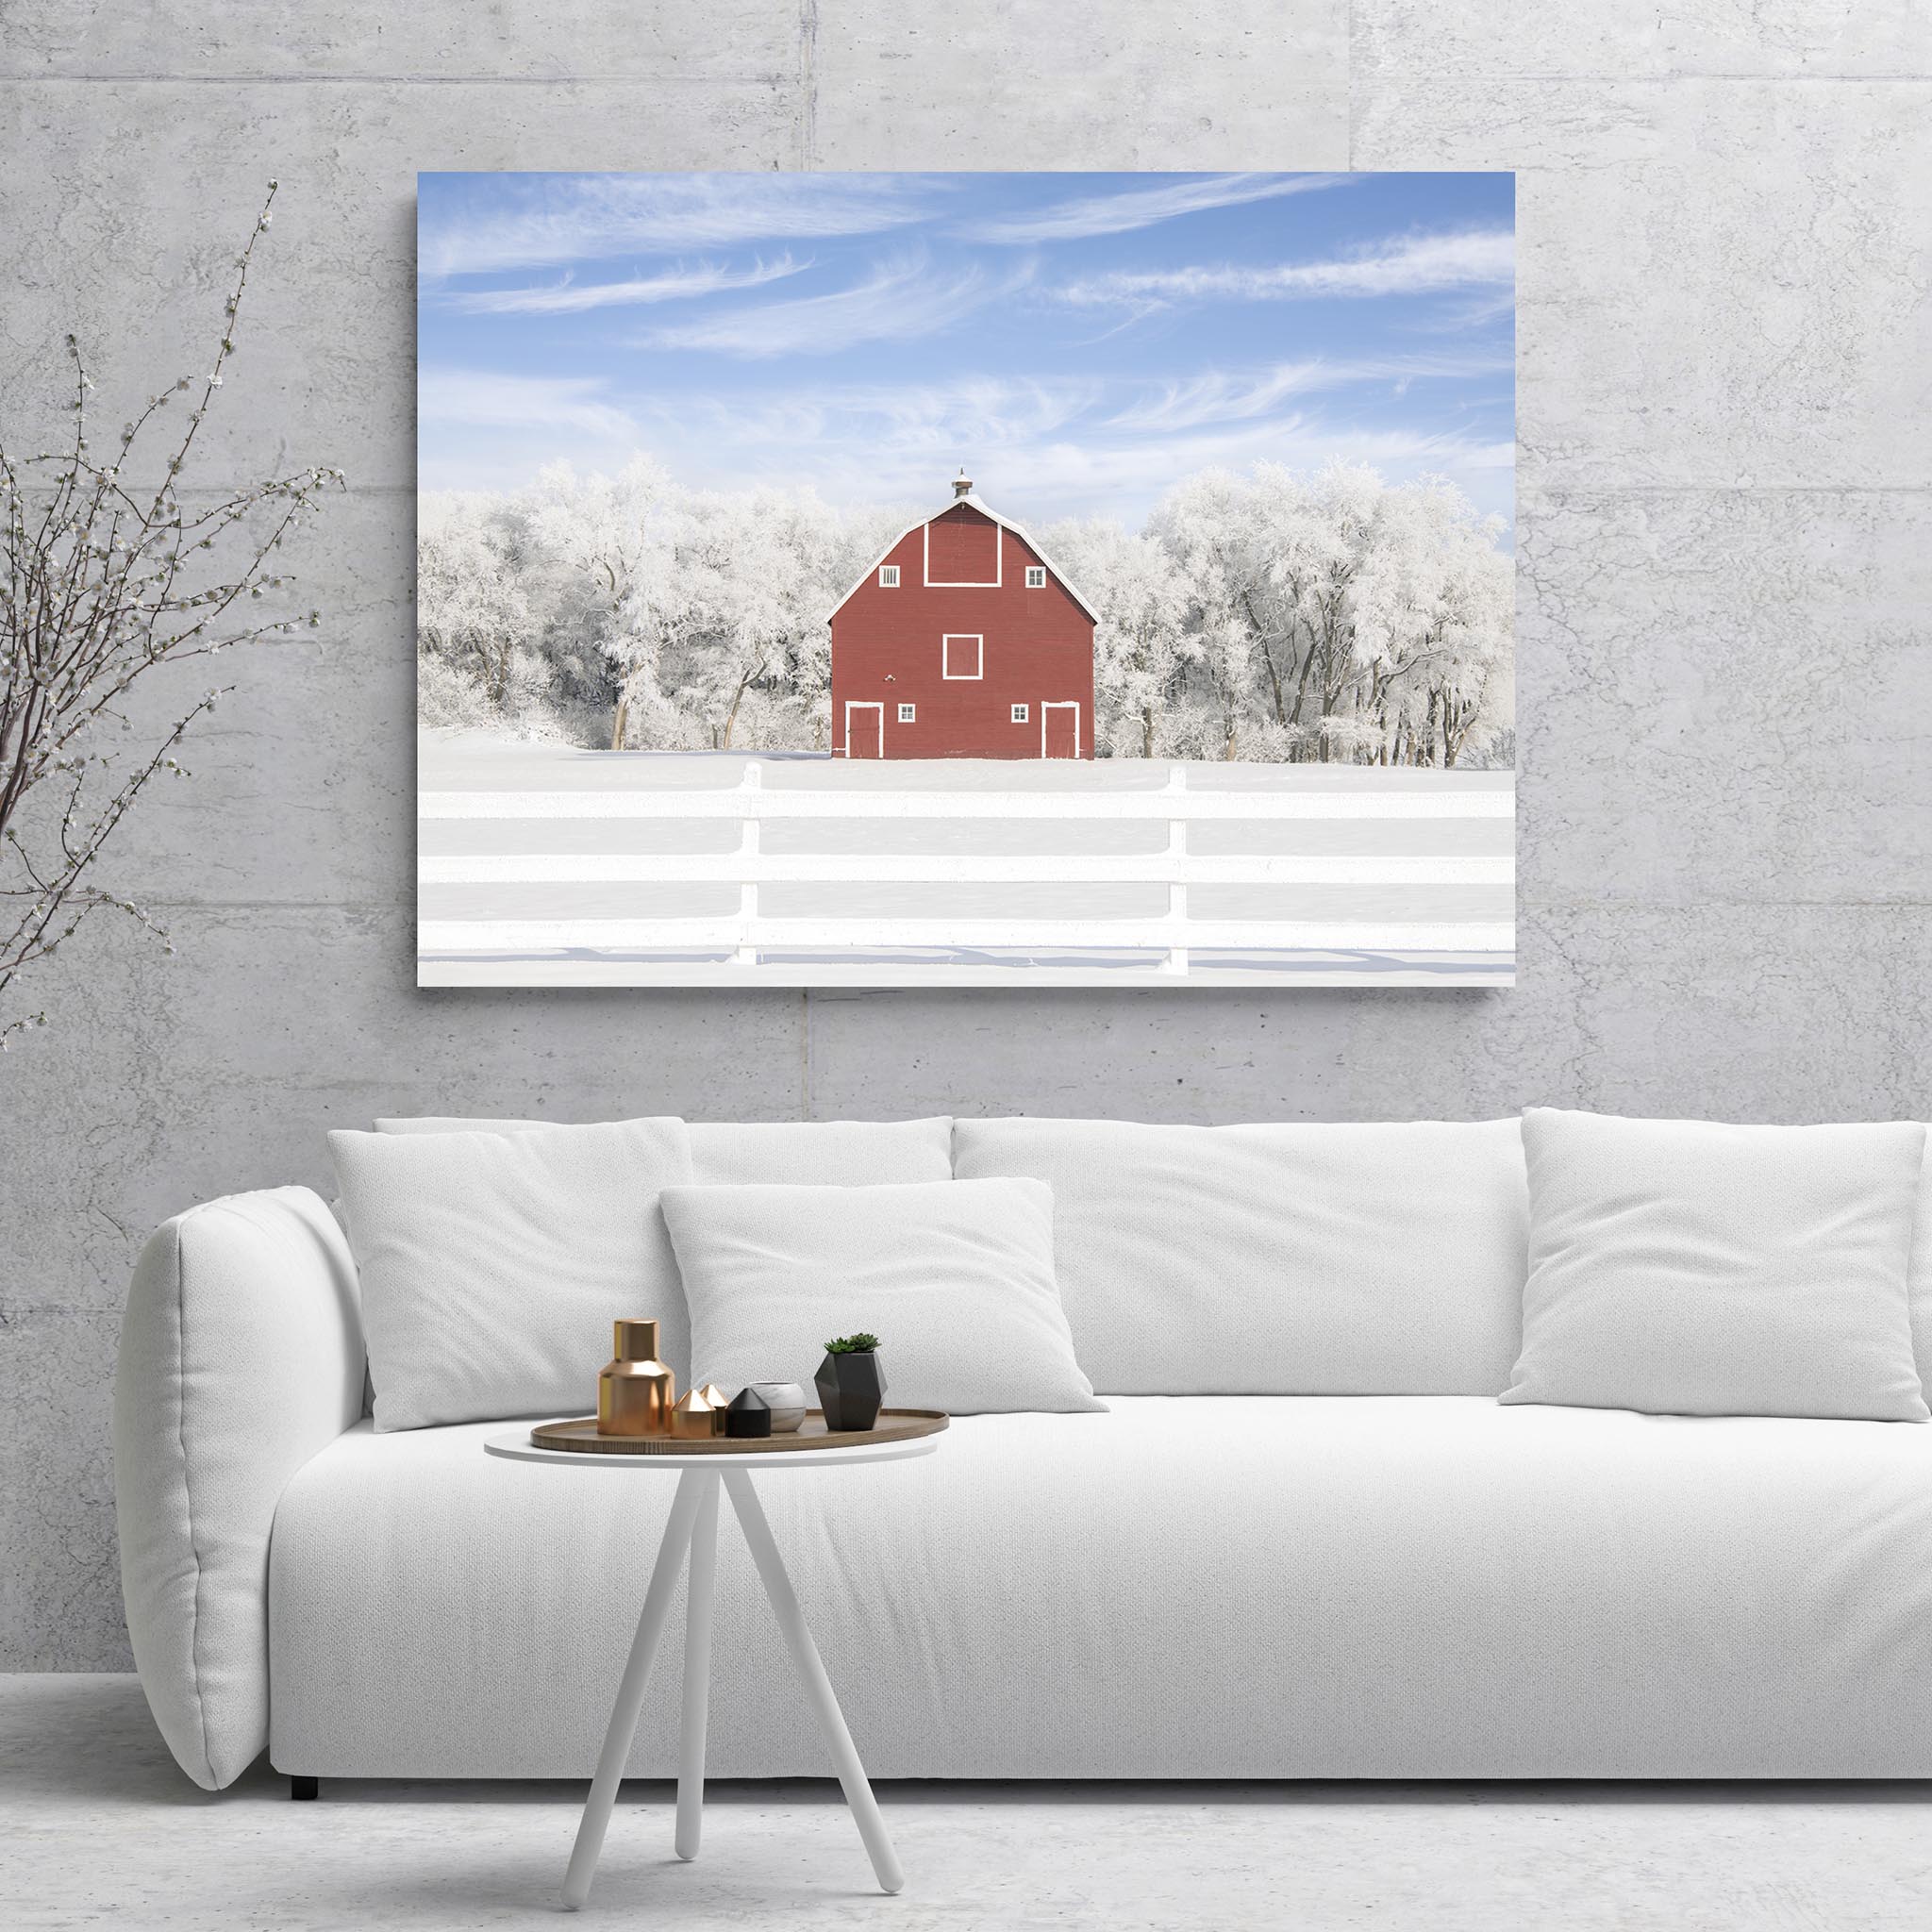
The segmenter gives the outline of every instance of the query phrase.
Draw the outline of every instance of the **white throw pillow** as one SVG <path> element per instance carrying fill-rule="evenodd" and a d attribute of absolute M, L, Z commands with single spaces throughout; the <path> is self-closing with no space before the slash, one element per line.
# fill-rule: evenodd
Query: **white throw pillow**
<path fill-rule="evenodd" d="M 667 1188 L 662 1200 L 691 1309 L 693 1374 L 731 1391 L 756 1380 L 812 1380 L 827 1339 L 859 1329 L 879 1335 L 890 1406 L 938 1408 L 951 1413 L 1101 1410 L 1075 1356 L 1055 1282 L 1052 1196 L 1045 1186 L 1026 1179 L 865 1187 L 752 1186 Z"/>
<path fill-rule="evenodd" d="M 1098 1120 L 958 1120 L 954 1169 L 958 1178 L 1032 1174 L 1053 1187 L 1059 1289 L 1079 1357 L 1101 1394 L 1497 1394 L 1517 1354 L 1526 1239 L 1526 1193 L 1518 1122 L 1170 1126 Z"/>
<path fill-rule="evenodd" d="M 588 1413 L 595 1406 L 596 1375 L 609 1357 L 612 1320 L 658 1316 L 679 1294 L 676 1270 L 658 1204 L 660 1190 L 691 1179 L 690 1141 L 681 1120 L 667 1118 L 508 1135 L 477 1132 L 412 1136 L 335 1131 L 329 1137 L 360 1279 L 375 1429 L 382 1431 L 497 1417 Z"/>
<path fill-rule="evenodd" d="M 1530 1271 L 1524 1295 L 1523 1352 L 1502 1401 L 1624 1408 L 1649 1413 L 1924 1421 L 1929 1418 L 1913 1356 L 1906 1274 L 1926 1131 L 1917 1124 L 1770 1126 L 1625 1119 L 1553 1109 L 1527 1109 L 1523 1121 L 1531 1200 Z"/>
<path fill-rule="evenodd" d="M 691 1182 L 701 1185 L 781 1183 L 845 1186 L 949 1180 L 952 1174 L 952 1120 L 944 1116 L 900 1122 L 688 1123 L 691 1160 Z M 506 1134 L 549 1129 L 558 1124 L 531 1119 L 380 1118 L 377 1132 L 404 1135 L 441 1134 L 462 1131 Z M 681 1287 L 666 1297 L 659 1311 L 661 1358 L 677 1373 L 680 1391 L 691 1384 L 689 1323 Z"/>

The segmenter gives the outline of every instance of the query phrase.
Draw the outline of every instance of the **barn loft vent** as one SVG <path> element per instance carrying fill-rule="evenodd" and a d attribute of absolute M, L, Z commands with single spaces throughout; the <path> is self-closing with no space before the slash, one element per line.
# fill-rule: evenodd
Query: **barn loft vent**
<path fill-rule="evenodd" d="M 952 486 L 956 499 L 962 499 L 970 494 L 974 487 L 973 481 L 967 475 L 962 465 Z"/>

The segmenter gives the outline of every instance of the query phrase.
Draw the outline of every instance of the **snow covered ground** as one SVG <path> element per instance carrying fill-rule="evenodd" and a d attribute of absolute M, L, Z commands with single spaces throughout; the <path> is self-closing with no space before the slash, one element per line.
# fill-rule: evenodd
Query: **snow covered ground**
<path fill-rule="evenodd" d="M 1509 984 L 1514 974 L 1513 775 L 1507 773 L 1125 761 L 849 763 L 808 756 L 612 753 L 431 731 L 420 744 L 419 984 L 439 985 L 809 984 Z"/>

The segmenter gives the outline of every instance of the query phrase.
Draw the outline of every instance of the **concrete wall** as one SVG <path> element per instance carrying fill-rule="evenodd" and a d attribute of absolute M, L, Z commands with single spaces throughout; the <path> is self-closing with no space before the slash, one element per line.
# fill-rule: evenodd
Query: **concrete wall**
<path fill-rule="evenodd" d="M 152 1223 L 198 1197 L 325 1173 L 322 1127 L 414 1109 L 764 1117 L 1024 1109 L 1198 1119 L 1492 1115 L 1532 1100 L 1767 1120 L 1931 1113 L 1932 447 L 1925 405 L 1932 374 L 1932 11 L 1908 0 L 1202 0 L 1075 8 L 1060 0 L 717 0 L 699 8 L 606 0 L 351 0 L 217 8 L 191 0 L 0 0 L 0 407 L 42 381 L 70 325 L 142 374 L 195 368 L 262 176 L 281 177 L 277 221 L 213 453 L 237 478 L 275 460 L 341 464 L 355 485 L 314 545 L 311 588 L 331 620 L 317 644 L 238 666 L 243 688 L 125 850 L 120 876 L 164 905 L 180 956 L 103 926 L 41 983 L 56 1024 L 0 1062 L 1 1666 L 125 1667 L 105 1439 L 115 1325 L 130 1256 Z M 1515 168 L 1521 172 L 1522 985 L 1511 993 L 419 994 L 411 990 L 412 175 L 420 168 L 960 167 Z"/>

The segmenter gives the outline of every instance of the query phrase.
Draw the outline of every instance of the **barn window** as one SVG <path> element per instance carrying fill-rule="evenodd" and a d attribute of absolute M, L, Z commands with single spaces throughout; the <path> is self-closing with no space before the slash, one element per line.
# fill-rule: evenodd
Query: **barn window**
<path fill-rule="evenodd" d="M 942 637 L 942 678 L 949 680 L 977 680 L 983 678 L 983 637 L 972 634 L 947 634 Z"/>
<path fill-rule="evenodd" d="M 1010 708 L 1010 719 L 1013 724 L 1024 724 L 1028 722 L 1029 708 L 1027 705 L 1023 703 L 1015 703 Z"/>
<path fill-rule="evenodd" d="M 1025 573 L 1025 587 L 1029 589 L 1041 589 L 1045 587 L 1046 579 L 1046 573 L 1043 566 L 1027 566 Z"/>
<path fill-rule="evenodd" d="M 916 710 L 915 705 L 911 703 L 900 703 L 897 708 L 897 719 L 900 724 L 910 724 L 915 722 Z"/>
<path fill-rule="evenodd" d="M 884 588 L 898 588 L 900 584 L 900 567 L 895 565 L 882 565 L 878 572 L 878 584 Z"/>

